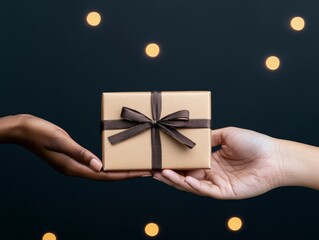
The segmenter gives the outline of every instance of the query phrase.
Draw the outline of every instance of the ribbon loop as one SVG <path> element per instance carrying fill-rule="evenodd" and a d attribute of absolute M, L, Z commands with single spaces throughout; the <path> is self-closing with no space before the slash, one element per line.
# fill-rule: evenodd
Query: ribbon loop
<path fill-rule="evenodd" d="M 121 117 L 126 120 L 130 121 L 134 121 L 140 123 L 150 122 L 152 120 L 140 112 L 136 110 L 127 107 L 123 107 L 121 113 Z"/>
<path fill-rule="evenodd" d="M 189 111 L 187 110 L 182 110 L 169 114 L 161 119 L 161 121 L 169 121 L 173 120 L 178 121 L 188 121 L 189 119 Z"/>

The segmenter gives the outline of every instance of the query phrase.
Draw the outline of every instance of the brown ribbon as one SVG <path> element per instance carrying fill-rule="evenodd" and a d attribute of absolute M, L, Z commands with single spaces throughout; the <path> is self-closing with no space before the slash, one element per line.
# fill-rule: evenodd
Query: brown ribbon
<path fill-rule="evenodd" d="M 124 120 L 103 120 L 101 123 L 101 130 L 128 129 L 124 131 L 108 137 L 109 140 L 112 145 L 124 141 L 141 133 L 151 128 L 152 165 L 152 170 L 162 170 L 162 153 L 160 135 L 159 129 L 176 140 L 191 149 L 197 144 L 176 130 L 176 128 L 210 128 L 210 119 L 189 119 L 189 110 L 181 110 L 170 114 L 160 119 L 162 104 L 161 92 L 151 92 L 151 102 L 152 120 L 140 112 L 130 108 L 124 107 L 122 108 L 121 117 Z"/>

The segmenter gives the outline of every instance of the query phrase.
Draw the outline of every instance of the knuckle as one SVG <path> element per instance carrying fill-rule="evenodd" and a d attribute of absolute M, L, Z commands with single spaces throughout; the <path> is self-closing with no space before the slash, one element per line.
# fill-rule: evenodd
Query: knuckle
<path fill-rule="evenodd" d="M 237 128 L 238 127 L 230 126 L 226 128 L 227 131 L 232 132 L 236 130 Z"/>
<path fill-rule="evenodd" d="M 232 135 L 237 131 L 238 131 L 238 128 L 237 127 L 229 126 L 231 127 L 227 127 L 225 130 L 227 131 L 225 131 L 223 136 L 226 137 Z"/>
<path fill-rule="evenodd" d="M 21 118 L 26 120 L 35 117 L 33 115 L 29 114 L 20 114 L 16 115 L 17 118 Z"/>
<path fill-rule="evenodd" d="M 49 135 L 51 135 L 51 139 L 50 144 L 51 148 L 55 150 L 56 151 L 61 152 L 65 143 L 66 139 L 67 140 L 66 136 L 67 137 L 64 130 L 60 129 L 56 129 Z"/>
<path fill-rule="evenodd" d="M 83 161 L 84 160 L 86 156 L 87 150 L 82 147 L 81 147 L 76 151 L 75 158 L 76 159 Z"/>
<path fill-rule="evenodd" d="M 58 139 L 68 137 L 68 134 L 63 129 L 59 128 L 55 129 L 54 129 L 51 134 L 54 138 L 60 138 Z"/>
<path fill-rule="evenodd" d="M 29 114 L 19 114 L 15 116 L 15 120 L 16 118 L 18 122 L 20 122 L 21 129 L 23 132 L 27 132 L 27 128 L 28 130 L 29 126 L 32 126 L 33 121 L 35 117 Z"/>

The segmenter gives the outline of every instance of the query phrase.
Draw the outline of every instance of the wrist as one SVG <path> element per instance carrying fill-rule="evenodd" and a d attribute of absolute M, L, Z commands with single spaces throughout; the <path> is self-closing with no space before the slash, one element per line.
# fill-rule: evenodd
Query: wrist
<path fill-rule="evenodd" d="M 277 139 L 278 146 L 278 152 L 279 154 L 278 159 L 281 164 L 281 169 L 282 177 L 281 186 L 302 186 L 306 187 L 319 189 L 319 148 L 317 147 L 291 141 Z"/>
<path fill-rule="evenodd" d="M 26 114 L 19 114 L 17 115 L 13 115 L 0 118 L 0 143 L 18 143 L 21 141 L 23 134 L 23 130 L 24 122 L 29 118 L 33 116 Z"/>

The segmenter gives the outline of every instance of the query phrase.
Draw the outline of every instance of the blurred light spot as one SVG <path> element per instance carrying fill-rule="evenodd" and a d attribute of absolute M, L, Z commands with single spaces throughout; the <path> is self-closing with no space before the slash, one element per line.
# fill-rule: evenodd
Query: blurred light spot
<path fill-rule="evenodd" d="M 272 70 L 277 70 L 279 68 L 280 64 L 280 59 L 278 57 L 274 56 L 271 56 L 267 58 L 265 62 L 265 64 L 268 69 L 274 71 Z"/>
<path fill-rule="evenodd" d="M 304 29 L 305 25 L 305 22 L 303 18 L 301 17 L 293 17 L 290 22 L 291 28 L 296 31 L 300 31 Z"/>
<path fill-rule="evenodd" d="M 155 223 L 149 223 L 145 226 L 144 230 L 146 234 L 147 235 L 151 237 L 153 237 L 157 235 L 158 235 L 159 231 L 159 226 Z"/>
<path fill-rule="evenodd" d="M 241 229 L 242 227 L 242 220 L 238 217 L 231 217 L 228 221 L 227 223 L 228 227 L 231 231 L 237 231 Z"/>
<path fill-rule="evenodd" d="M 160 47 L 155 43 L 151 43 L 147 45 L 145 49 L 145 53 L 150 57 L 154 58 L 158 56 L 160 52 Z"/>
<path fill-rule="evenodd" d="M 54 234 L 50 232 L 46 233 L 45 233 L 42 238 L 42 240 L 56 240 L 57 239 L 55 235 L 56 234 Z"/>
<path fill-rule="evenodd" d="M 101 17 L 99 13 L 95 12 L 91 12 L 87 15 L 86 19 L 88 24 L 92 26 L 96 26 L 100 24 L 101 20 Z"/>

